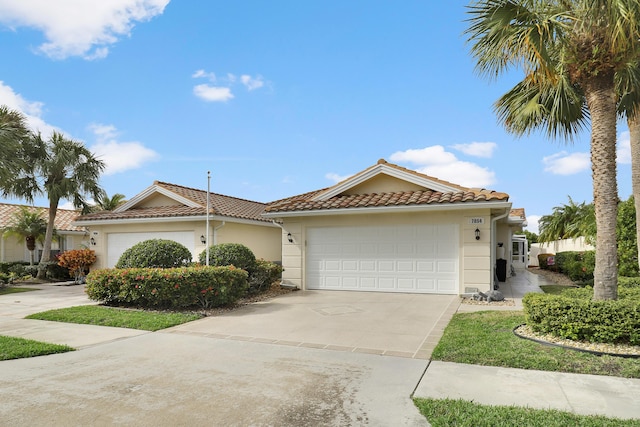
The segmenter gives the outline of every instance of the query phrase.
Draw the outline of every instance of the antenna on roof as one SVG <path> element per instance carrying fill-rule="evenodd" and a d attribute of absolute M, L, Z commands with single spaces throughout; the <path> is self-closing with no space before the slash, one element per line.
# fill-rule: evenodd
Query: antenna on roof
<path fill-rule="evenodd" d="M 210 185 L 211 175 L 210 171 L 207 171 L 207 195 L 206 218 L 206 243 L 205 241 L 206 247 L 206 266 L 209 266 L 209 255 L 210 247 L 209 243 L 210 233 L 209 219 L 210 205 Z"/>

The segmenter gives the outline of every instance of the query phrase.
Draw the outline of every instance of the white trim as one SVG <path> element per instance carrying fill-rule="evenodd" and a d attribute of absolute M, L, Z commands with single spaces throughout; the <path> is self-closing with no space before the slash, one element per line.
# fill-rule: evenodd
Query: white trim
<path fill-rule="evenodd" d="M 391 167 L 385 164 L 377 164 L 369 169 L 346 180 L 311 198 L 311 200 L 327 200 L 342 193 L 347 190 L 380 174 L 385 174 L 435 191 L 444 192 L 456 192 L 460 191 L 460 187 L 449 186 L 439 182 Z"/>
<path fill-rule="evenodd" d="M 414 205 L 392 206 L 357 208 L 344 208 L 320 210 L 300 211 L 291 211 L 268 213 L 263 213 L 262 216 L 266 218 L 296 217 L 307 216 L 336 215 L 376 213 L 389 213 L 401 211 L 404 212 L 427 211 L 437 211 L 456 210 L 486 208 L 493 209 L 511 208 L 511 202 L 466 202 L 458 204 Z"/>
<path fill-rule="evenodd" d="M 155 193 L 161 194 L 189 207 L 203 207 L 203 206 L 187 198 L 181 196 L 156 184 L 154 184 L 141 192 L 128 201 L 113 210 L 113 212 L 120 213 L 128 210 Z"/>
<path fill-rule="evenodd" d="M 200 216 L 163 217 L 132 218 L 120 219 L 113 219 L 81 221 L 73 222 L 78 226 L 83 226 L 90 227 L 93 225 L 108 225 L 134 223 L 178 222 L 185 222 L 206 221 L 206 215 L 202 215 Z M 255 225 L 259 225 L 269 227 L 276 227 L 270 222 L 222 216 L 210 216 L 211 220 L 223 221 L 242 224 Z"/>

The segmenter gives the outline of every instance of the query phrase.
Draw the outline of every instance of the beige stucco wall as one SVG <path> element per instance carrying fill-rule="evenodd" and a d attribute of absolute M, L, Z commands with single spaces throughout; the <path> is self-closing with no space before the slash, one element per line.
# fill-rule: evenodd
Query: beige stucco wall
<path fill-rule="evenodd" d="M 207 248 L 201 243 L 200 236 L 206 236 L 206 221 L 170 221 L 168 222 L 146 222 L 124 223 L 105 225 L 90 225 L 89 235 L 94 238 L 96 245 L 90 247 L 96 251 L 97 260 L 93 268 L 103 268 L 107 267 L 108 234 L 113 233 L 145 233 L 177 231 L 188 231 L 194 233 L 193 252 L 192 251 L 193 260 L 197 261 L 200 253 Z M 242 243 L 251 249 L 257 257 L 279 262 L 281 258 L 281 250 L 280 241 L 281 231 L 279 227 L 267 224 L 265 226 L 242 223 L 225 222 L 224 227 L 220 221 L 210 221 L 210 235 L 211 243 Z"/>
<path fill-rule="evenodd" d="M 306 259 L 305 247 L 306 231 L 309 227 L 335 226 L 369 226 L 381 224 L 389 225 L 418 224 L 457 224 L 459 231 L 458 241 L 459 247 L 459 293 L 464 293 L 466 287 L 488 288 L 492 276 L 490 242 L 490 213 L 488 209 L 426 212 L 400 213 L 328 215 L 324 216 L 290 217 L 283 218 L 282 246 L 283 282 L 306 289 L 304 272 Z M 470 218 L 483 218 L 483 224 L 470 224 Z M 475 240 L 475 231 L 476 227 L 481 230 L 481 240 Z M 287 238 L 287 233 L 291 233 L 293 240 L 291 244 Z"/>
<path fill-rule="evenodd" d="M 14 237 L 2 236 L 0 242 L 0 262 L 4 262 L 23 261 L 27 262 L 31 259 L 29 252 L 26 248 L 26 244 L 23 239 Z M 61 248 L 64 250 L 79 249 L 88 246 L 87 237 L 81 234 L 61 234 L 60 238 L 65 240 L 61 245 L 56 242 L 52 242 L 52 250 L 57 250 Z M 38 261 L 38 255 L 42 248 L 41 244 L 37 242 L 35 253 L 36 261 Z"/>

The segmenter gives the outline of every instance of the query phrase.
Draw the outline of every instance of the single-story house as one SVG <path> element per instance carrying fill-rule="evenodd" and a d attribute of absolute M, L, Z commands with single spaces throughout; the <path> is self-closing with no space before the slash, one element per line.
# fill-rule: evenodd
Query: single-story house
<path fill-rule="evenodd" d="M 468 188 L 419 173 L 381 160 L 374 165 L 333 186 L 269 203 L 262 216 L 282 225 L 282 245 L 283 281 L 303 289 L 336 289 L 341 290 L 449 294 L 461 294 L 490 289 L 496 275 L 495 266 L 500 266 L 507 277 L 513 264 L 512 237 L 526 225 L 524 210 L 512 210 L 508 194 L 479 188 Z"/>
<path fill-rule="evenodd" d="M 281 238 L 282 232 L 279 224 L 261 215 L 266 208 L 266 204 L 213 193 L 211 192 L 207 203 L 207 191 L 156 181 L 150 186 L 112 211 L 101 211 L 76 218 L 75 225 L 88 229 L 90 248 L 96 252 L 97 261 L 92 268 L 107 268 L 114 267 L 123 252 L 135 244 L 150 239 L 167 239 L 177 241 L 189 249 L 192 253 L 194 261 L 198 260 L 199 254 L 206 250 L 207 242 L 211 245 L 221 243 L 241 243 L 250 248 L 258 258 L 276 262 L 281 262 Z M 208 218 L 209 229 L 207 233 L 207 207 L 208 203 L 210 208 Z"/>
<path fill-rule="evenodd" d="M 19 214 L 23 206 L 12 204 L 0 203 L 0 262 L 29 261 L 30 255 L 26 245 L 25 239 L 19 237 L 6 235 L 3 229 L 12 226 L 16 214 Z M 52 253 L 57 253 L 73 249 L 79 249 L 89 244 L 86 230 L 82 227 L 73 224 L 73 221 L 80 215 L 76 210 L 58 209 L 54 226 L 59 239 L 52 242 Z M 26 206 L 29 210 L 42 212 L 42 217 L 48 221 L 48 209 Z M 36 241 L 36 249 L 35 258 L 37 262 L 40 258 L 42 253 L 42 244 Z"/>

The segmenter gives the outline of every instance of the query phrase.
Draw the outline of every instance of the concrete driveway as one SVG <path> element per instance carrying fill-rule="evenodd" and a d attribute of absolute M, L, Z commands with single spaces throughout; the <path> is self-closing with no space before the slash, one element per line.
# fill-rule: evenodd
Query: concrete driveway
<path fill-rule="evenodd" d="M 409 398 L 426 369 L 431 338 L 439 335 L 458 304 L 457 297 L 418 295 L 340 292 L 297 292 L 243 308 L 222 316 L 212 317 L 160 332 L 131 334 L 119 328 L 92 327 L 89 334 L 84 324 L 55 329 L 54 322 L 20 321 L 19 317 L 43 308 L 64 306 L 64 295 L 75 305 L 91 302 L 82 299 L 79 287 L 45 289 L 47 298 L 37 292 L 0 296 L 0 334 L 24 336 L 29 329 L 34 329 L 42 340 L 64 344 L 73 335 L 78 351 L 56 355 L 0 362 L 0 401 L 0 425 L 64 426 L 87 425 L 193 426 L 230 425 L 246 426 L 428 425 Z M 11 328 L 22 322 L 36 322 L 37 326 L 23 328 L 12 334 Z"/>
<path fill-rule="evenodd" d="M 163 331 L 217 338 L 363 353 L 423 359 L 429 358 L 444 329 L 460 304 L 458 296 L 365 292 L 331 291 L 298 291 L 271 300 L 246 306 L 224 315 L 206 318 Z"/>

